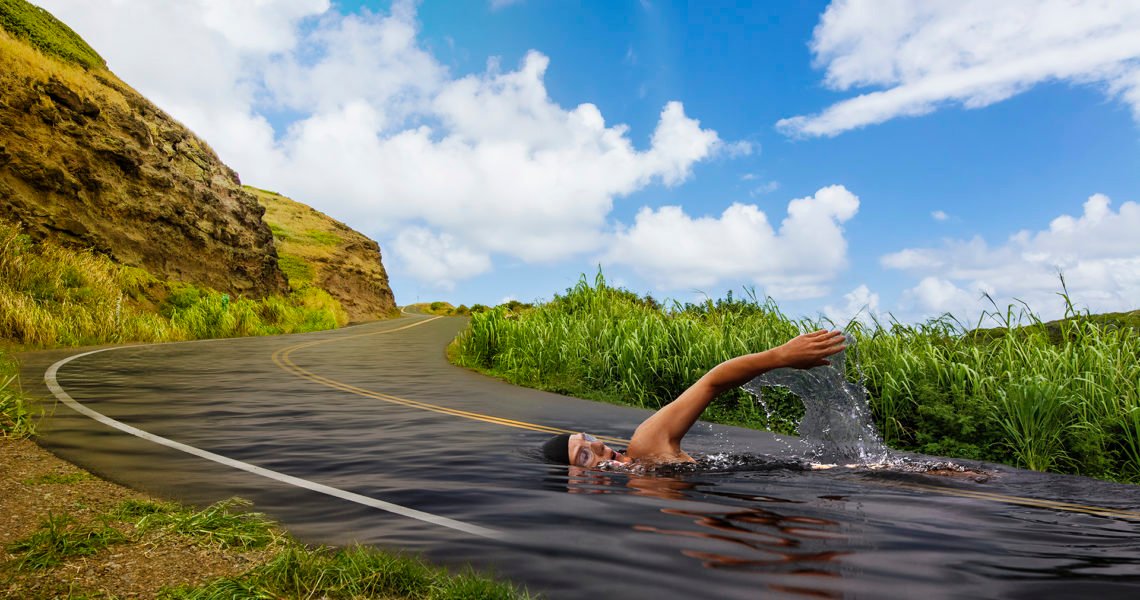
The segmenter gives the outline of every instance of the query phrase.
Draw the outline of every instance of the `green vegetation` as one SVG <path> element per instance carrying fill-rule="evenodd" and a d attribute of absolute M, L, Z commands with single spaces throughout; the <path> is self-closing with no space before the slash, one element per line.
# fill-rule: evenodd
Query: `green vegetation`
<path fill-rule="evenodd" d="M 184 599 L 337 598 L 438 598 L 442 599 L 527 598 L 509 585 L 467 571 L 453 576 L 443 569 L 431 567 L 417 558 L 357 547 L 336 550 L 308 548 L 287 537 L 260 513 L 242 512 L 250 503 L 233 498 L 197 511 L 172 504 L 129 499 L 84 525 L 69 516 L 49 516 L 32 535 L 8 547 L 17 556 L 16 567 L 25 571 L 48 569 L 76 556 L 91 556 L 114 544 L 154 543 L 153 533 L 179 535 L 200 545 L 236 551 L 265 549 L 273 551 L 271 559 L 241 575 L 217 579 L 200 586 L 184 586 L 164 590 L 159 597 Z"/>
<path fill-rule="evenodd" d="M 134 341 L 165 341 L 302 332 L 333 328 L 348 321 L 338 303 L 322 290 L 306 286 L 287 297 L 275 296 L 257 300 L 241 297 L 233 298 L 223 293 L 186 284 L 159 281 L 141 269 L 125 267 L 92 252 L 70 250 L 48 242 L 34 242 L 14 226 L 0 222 L 0 329 L 8 340 L 31 347 L 71 346 Z M 157 311 L 150 309 L 157 302 Z"/>
<path fill-rule="evenodd" d="M 65 24 L 57 19 L 47 11 L 24 0 L 0 0 L 0 26 L 10 34 L 27 42 L 46 54 L 51 55 L 86 68 L 105 68 L 106 62 L 84 40 Z"/>
<path fill-rule="evenodd" d="M 315 276 L 315 271 L 312 265 L 303 259 L 294 255 L 280 251 L 278 259 L 279 266 L 289 280 L 291 286 L 301 286 L 312 283 Z"/>
<path fill-rule="evenodd" d="M 271 229 L 278 256 L 278 263 L 293 289 L 305 296 L 325 291 L 319 286 L 326 286 L 341 298 L 352 297 L 354 293 L 367 295 L 373 293 L 366 289 L 352 290 L 352 284 L 345 286 L 346 281 L 381 283 L 386 287 L 387 277 L 377 255 L 371 261 L 365 245 L 371 241 L 344 225 L 310 207 L 270 191 L 244 185 L 245 190 L 253 194 L 265 210 L 264 219 Z M 382 315 L 362 309 L 363 313 L 353 314 L 352 319 L 372 319 Z M 349 321 L 350 315 L 337 306 L 338 323 L 344 324 Z M 392 307 L 383 311 L 395 317 L 399 312 Z"/>
<path fill-rule="evenodd" d="M 279 264 L 294 288 L 310 285 L 317 281 L 323 267 L 341 252 L 341 246 L 347 242 L 337 228 L 347 228 L 312 208 L 284 197 L 277 193 L 245 185 L 246 190 L 254 194 L 260 204 L 266 209 L 265 220 L 270 226 L 278 252 Z"/>
<path fill-rule="evenodd" d="M 32 535 L 9 546 L 8 550 L 18 556 L 17 567 L 23 569 L 43 569 L 53 567 L 72 557 L 93 555 L 109 545 L 137 542 L 140 534 L 154 529 L 185 536 L 202 545 L 214 545 L 221 548 L 245 550 L 263 548 L 277 543 L 283 538 L 273 524 L 260 513 L 237 512 L 233 509 L 249 506 L 248 501 L 232 499 L 214 504 L 198 512 L 171 504 L 132 500 L 125 501 L 107 513 L 97 517 L 87 524 L 81 524 L 69 515 L 49 515 Z M 81 472 L 82 478 L 62 478 L 51 483 L 72 483 L 92 477 Z"/>
<path fill-rule="evenodd" d="M 464 305 L 454 306 L 448 302 L 438 301 L 427 303 L 418 303 L 409 305 L 406 307 L 424 314 L 447 316 L 468 316 L 499 309 L 507 314 L 516 314 L 533 308 L 532 304 L 520 302 L 516 300 L 511 300 L 492 308 L 482 304 L 475 304 L 470 307 Z"/>
<path fill-rule="evenodd" d="M 844 328 L 858 340 L 847 375 L 862 379 L 869 392 L 876 423 L 889 446 L 929 454 L 996 461 L 1037 469 L 1140 482 L 1140 333 L 1128 321 L 1077 314 L 1071 307 L 1066 319 L 1044 324 L 1027 310 L 988 316 L 1001 322 L 1000 330 L 968 331 L 949 316 L 918 325 L 850 323 Z M 547 304 L 514 315 L 500 309 L 472 315 L 469 327 L 457 340 L 451 352 L 454 361 L 526 385 L 585 397 L 655 408 L 667 403 L 718 362 L 737 355 L 773 347 L 800 333 L 831 324 L 787 318 L 772 301 L 732 298 L 662 308 L 654 299 L 605 285 L 600 273 L 593 287 L 585 280 Z M 800 402 L 778 392 L 766 396 L 767 412 L 745 393 L 736 390 L 717 399 L 704 418 L 789 433 L 802 414 Z"/>
<path fill-rule="evenodd" d="M 202 600 L 206 599 L 339 598 L 502 599 L 526 598 L 530 596 L 515 590 L 511 585 L 482 577 L 469 571 L 456 575 L 449 575 L 445 570 L 432 567 L 417 559 L 355 546 L 337 551 L 313 550 L 291 546 L 276 556 L 273 560 L 238 577 L 219 579 L 198 588 L 177 588 L 162 594 L 164 598 Z"/>
<path fill-rule="evenodd" d="M 309 239 L 318 244 L 328 246 L 336 246 L 344 242 L 341 238 L 332 232 L 316 230 L 309 230 L 304 232 L 304 236 Z"/>
<path fill-rule="evenodd" d="M 54 516 L 49 514 L 36 531 L 29 537 L 11 544 L 8 548 L 10 552 L 21 555 L 16 566 L 27 569 L 45 569 L 59 564 L 68 558 L 79 556 L 89 556 L 110 545 L 126 542 L 127 538 L 123 533 L 103 522 L 92 525 L 79 525 L 72 517 L 65 515 Z"/>
<path fill-rule="evenodd" d="M 159 529 L 191 537 L 203 544 L 215 544 L 225 548 L 239 548 L 245 550 L 264 548 L 276 542 L 279 536 L 269 520 L 261 513 L 234 511 L 235 508 L 248 507 L 250 502 L 236 498 L 214 504 L 201 511 L 196 512 L 173 510 L 166 505 L 139 506 L 123 507 L 121 514 L 149 511 L 140 518 L 136 525 L 142 531 Z"/>
<path fill-rule="evenodd" d="M 35 427 L 35 415 L 29 407 L 26 397 L 17 386 L 17 365 L 0 350 L 0 438 L 22 438 L 33 434 Z"/>

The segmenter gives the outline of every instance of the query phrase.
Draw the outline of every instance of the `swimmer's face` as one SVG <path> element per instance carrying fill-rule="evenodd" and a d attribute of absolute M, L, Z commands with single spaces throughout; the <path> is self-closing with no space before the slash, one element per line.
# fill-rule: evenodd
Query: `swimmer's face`
<path fill-rule="evenodd" d="M 592 468 L 605 461 L 630 462 L 628 458 L 604 444 L 593 436 L 585 433 L 571 435 L 568 441 L 568 448 L 571 465 L 586 468 Z"/>

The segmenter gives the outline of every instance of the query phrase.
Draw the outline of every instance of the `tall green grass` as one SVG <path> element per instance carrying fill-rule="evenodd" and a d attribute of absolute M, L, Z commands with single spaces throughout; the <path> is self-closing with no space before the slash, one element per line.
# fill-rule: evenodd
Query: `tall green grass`
<path fill-rule="evenodd" d="M 22 438 L 32 435 L 35 430 L 35 414 L 22 392 L 18 387 L 17 366 L 15 362 L 11 360 L 0 349 L 0 438 Z"/>
<path fill-rule="evenodd" d="M 846 324 L 858 342 L 848 365 L 850 378 L 862 379 L 868 389 L 877 426 L 890 446 L 937 455 L 998 461 L 1029 468 L 1140 482 L 1140 336 L 1136 329 L 1074 312 L 1057 323 L 1043 323 L 1027 310 L 988 315 L 1000 322 L 997 330 L 971 331 L 950 316 L 915 325 L 898 323 Z M 655 300 L 607 285 L 600 273 L 593 286 L 585 279 L 550 302 L 510 318 L 502 309 L 474 315 L 451 353 L 459 364 L 484 370 L 520 384 L 655 409 L 672 400 L 711 367 L 733 356 L 774 347 L 799 333 L 831 324 L 789 318 L 770 300 L 732 298 L 662 308 Z M 736 391 L 717 398 L 705 418 L 788 432 L 803 412 L 797 400 L 777 395 L 763 411 L 745 394 Z"/>

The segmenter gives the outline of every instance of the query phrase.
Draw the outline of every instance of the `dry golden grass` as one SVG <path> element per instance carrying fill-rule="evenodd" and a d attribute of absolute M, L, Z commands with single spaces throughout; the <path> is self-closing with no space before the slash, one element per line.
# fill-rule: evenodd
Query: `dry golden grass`
<path fill-rule="evenodd" d="M 325 260 L 333 256 L 342 246 L 351 230 L 346 226 L 310 207 L 275 193 L 246 186 L 246 190 L 252 192 L 266 211 L 264 219 L 271 226 L 279 254 L 295 256 L 308 262 Z"/>
<path fill-rule="evenodd" d="M 334 269 L 340 274 L 355 273 L 361 281 L 388 281 L 378 255 L 367 251 L 364 246 L 375 243 L 346 225 L 308 206 L 273 192 L 244 185 L 246 190 L 254 194 L 258 201 L 266 210 L 264 218 L 272 230 L 279 258 L 279 264 L 294 288 L 310 285 L 325 287 L 325 274 Z"/>
<path fill-rule="evenodd" d="M 54 77 L 79 94 L 101 106 L 114 106 L 125 111 L 129 110 L 129 105 L 121 92 L 101 82 L 89 72 L 81 67 L 47 55 L 31 46 L 14 38 L 0 28 L 0 82 L 4 88 L 16 89 L 14 86 L 27 86 L 46 82 Z M 114 74 L 107 70 L 98 70 L 98 75 L 117 84 L 126 87 Z"/>

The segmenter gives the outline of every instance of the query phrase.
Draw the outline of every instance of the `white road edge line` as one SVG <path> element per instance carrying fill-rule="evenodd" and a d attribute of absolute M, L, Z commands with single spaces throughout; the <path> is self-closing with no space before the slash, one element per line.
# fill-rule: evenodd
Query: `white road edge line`
<path fill-rule="evenodd" d="M 106 351 L 135 346 L 104 348 L 70 356 L 51 365 L 45 373 L 44 380 L 48 388 L 59 400 L 72 409 L 94 420 L 142 439 L 221 464 L 281 482 L 381 510 L 485 538 L 501 539 L 505 536 L 498 531 L 413 509 L 275 471 L 223 456 L 144 431 L 116 420 L 83 405 L 70 396 L 57 381 L 57 374 L 60 368 L 72 360 Z"/>

